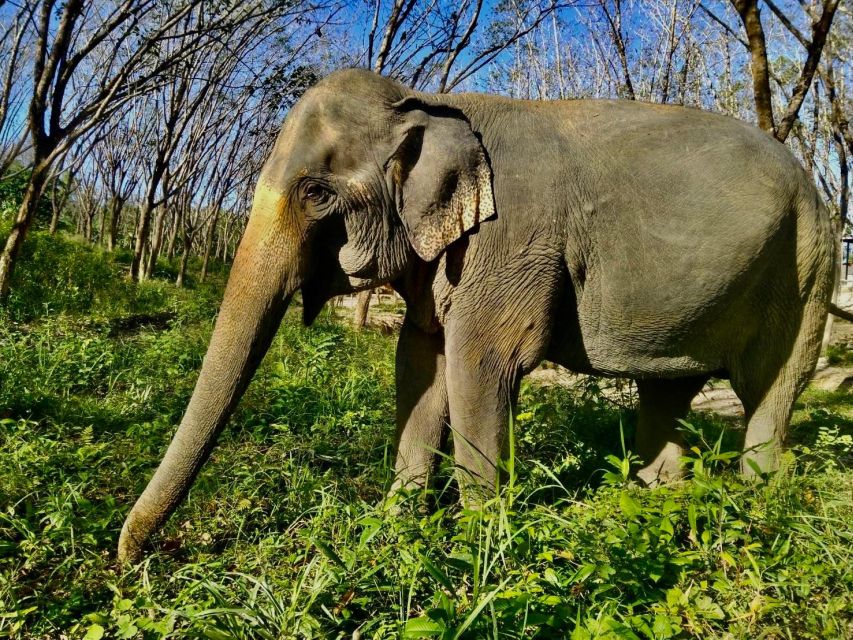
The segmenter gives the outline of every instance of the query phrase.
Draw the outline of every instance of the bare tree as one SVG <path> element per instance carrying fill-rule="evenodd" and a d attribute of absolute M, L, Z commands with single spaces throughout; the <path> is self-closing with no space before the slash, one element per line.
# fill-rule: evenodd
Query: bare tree
<path fill-rule="evenodd" d="M 76 181 L 84 155 L 74 155 L 69 151 L 58 160 L 55 165 L 53 178 L 50 182 L 51 218 L 49 229 L 49 234 L 56 234 L 61 214 L 67 205 L 77 186 Z M 73 160 L 69 161 L 69 156 L 73 156 Z"/>
<path fill-rule="evenodd" d="M 610 5 L 611 0 L 601 0 L 600 7 L 609 27 L 609 33 L 619 58 L 624 86 L 624 96 L 633 101 L 636 97 L 629 67 L 627 53 L 627 48 L 622 28 L 622 7 L 621 0 L 612 0 L 612 9 Z"/>
<path fill-rule="evenodd" d="M 166 3 L 149 0 L 122 0 L 98 2 L 71 0 L 59 5 L 56 0 L 33 0 L 33 18 L 27 22 L 34 30 L 33 60 L 31 70 L 32 92 L 29 97 L 27 126 L 33 154 L 32 168 L 23 199 L 0 257 L 0 298 L 7 296 L 17 258 L 33 219 L 53 163 L 81 136 L 137 97 L 144 94 L 180 60 L 192 51 L 213 41 L 236 20 L 243 21 L 254 9 L 234 0 L 220 4 L 201 28 L 189 29 L 180 47 L 163 47 L 172 38 L 173 29 L 189 16 L 200 0 L 176 0 Z M 115 52 L 109 60 L 104 54 L 104 50 Z M 96 57 L 102 64 L 93 64 Z"/>
<path fill-rule="evenodd" d="M 111 126 L 105 128 L 105 132 L 98 144 L 92 149 L 92 160 L 96 169 L 99 173 L 102 187 L 106 192 L 107 205 L 101 219 L 99 240 L 109 252 L 115 249 L 120 218 L 126 204 L 138 187 L 141 177 L 140 165 L 144 164 L 143 146 L 148 134 L 145 129 L 144 109 L 132 109 L 126 115 Z"/>
<path fill-rule="evenodd" d="M 245 94 L 243 99 L 233 104 L 228 102 L 221 105 L 217 121 L 199 120 L 195 135 L 191 136 L 184 153 L 185 162 L 181 163 L 179 171 L 186 176 L 181 189 L 182 216 L 180 230 L 183 248 L 176 284 L 183 287 L 188 262 L 198 231 L 208 225 L 216 215 L 231 192 L 233 185 L 232 178 L 239 150 L 240 129 L 234 125 L 240 122 L 246 99 Z M 194 162 L 198 158 L 205 159 L 200 163 Z"/>
<path fill-rule="evenodd" d="M 14 160 L 18 157 L 27 141 L 26 128 L 23 120 L 15 116 L 24 103 L 26 88 L 24 81 L 26 61 L 23 55 L 24 49 L 32 45 L 32 31 L 29 27 L 35 8 L 33 4 L 23 3 L 18 10 L 5 16 L 0 16 L 0 56 L 5 62 L 0 81 L 0 177 L 4 176 Z"/>
<path fill-rule="evenodd" d="M 818 67 L 826 40 L 839 4 L 839 0 L 824 0 L 820 3 L 822 10 L 818 16 L 811 12 L 811 39 L 806 39 L 774 2 L 765 0 L 766 4 L 787 28 L 794 34 L 805 49 L 806 59 L 783 114 L 777 126 L 774 117 L 766 41 L 757 0 L 731 0 L 743 24 L 750 52 L 755 105 L 759 126 L 782 142 L 786 141 L 797 118 Z"/>
<path fill-rule="evenodd" d="M 156 150 L 149 168 L 145 194 L 138 219 L 131 271 L 131 278 L 140 279 L 152 274 L 160 250 L 164 228 L 169 214 L 173 214 L 168 245 L 170 255 L 183 223 L 187 222 L 188 206 L 172 207 L 168 201 L 183 188 L 186 181 L 193 179 L 194 173 L 185 167 L 179 170 L 173 163 L 199 163 L 200 159 L 177 153 L 179 149 L 204 148 L 197 139 L 189 145 L 187 137 L 203 135 L 195 126 L 199 120 L 209 119 L 219 106 L 241 92 L 245 96 L 257 86 L 270 86 L 269 77 L 251 69 L 248 63 L 254 51 L 261 50 L 276 39 L 290 32 L 297 23 L 304 22 L 321 7 L 330 12 L 310 24 L 317 29 L 334 14 L 334 8 L 329 9 L 329 5 L 308 5 L 283 3 L 275 10 L 254 14 L 233 27 L 228 38 L 184 58 L 175 68 L 174 75 L 155 96 L 158 106 L 153 110 L 162 116 L 151 144 Z M 288 50 L 268 51 L 266 61 L 271 63 L 274 55 L 276 72 L 285 75 L 309 42 L 316 39 L 315 29 L 304 29 Z M 187 37 L 185 28 L 175 34 L 178 44 Z M 230 105 L 236 111 L 246 108 L 248 101 Z M 151 238 L 151 216 L 159 206 L 158 212 Z M 263 92 L 264 97 L 272 97 L 269 92 Z"/>
<path fill-rule="evenodd" d="M 144 253 L 148 244 L 152 211 L 166 203 L 173 190 L 169 176 L 169 169 L 172 157 L 182 141 L 182 136 L 214 87 L 214 83 L 202 80 L 199 87 L 194 86 L 195 77 L 202 72 L 205 51 L 196 56 L 183 60 L 170 82 L 159 90 L 149 105 L 151 116 L 158 119 L 157 125 L 151 129 L 152 142 L 155 152 L 147 167 L 148 172 L 145 191 L 138 218 L 130 274 L 133 280 L 143 280 L 156 263 L 165 208 L 161 209 L 157 223 L 153 251 L 149 252 L 149 265 L 146 269 Z"/>

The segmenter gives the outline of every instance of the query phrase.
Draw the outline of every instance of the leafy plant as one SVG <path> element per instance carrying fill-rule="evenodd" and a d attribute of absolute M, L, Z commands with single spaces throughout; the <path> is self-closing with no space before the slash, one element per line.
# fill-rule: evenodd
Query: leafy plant
<path fill-rule="evenodd" d="M 688 481 L 643 490 L 631 480 L 638 461 L 630 452 L 635 415 L 628 403 L 614 404 L 591 382 L 574 389 L 523 384 L 511 434 L 505 481 L 478 509 L 464 509 L 448 495 L 453 461 L 444 460 L 430 510 L 421 509 L 423 495 L 405 496 L 399 515 L 391 516 L 381 506 L 389 483 L 394 430 L 393 339 L 370 331 L 354 332 L 329 313 L 307 330 L 295 314 L 286 318 L 263 364 L 188 498 L 156 539 L 148 559 L 132 571 L 118 571 L 113 555 L 122 520 L 159 460 L 187 403 L 213 325 L 222 281 L 187 292 L 158 281 L 132 287 L 122 277 L 123 266 L 86 247 L 49 244 L 59 274 L 98 273 L 81 295 L 42 292 L 39 304 L 21 303 L 0 319 L 0 636 L 96 638 L 619 638 L 844 637 L 853 619 L 851 448 L 853 399 L 848 391 L 806 394 L 794 415 L 792 431 L 798 444 L 781 471 L 760 482 L 745 481 L 735 472 L 734 431 L 718 419 L 694 414 L 683 426 L 689 446 L 684 458 Z M 165 314 L 169 322 L 136 322 Z"/>

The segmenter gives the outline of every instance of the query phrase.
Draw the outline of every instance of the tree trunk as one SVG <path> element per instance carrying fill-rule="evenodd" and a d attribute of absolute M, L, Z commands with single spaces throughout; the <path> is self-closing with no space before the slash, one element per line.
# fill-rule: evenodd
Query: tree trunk
<path fill-rule="evenodd" d="M 769 69 L 767 56 L 765 36 L 761 22 L 757 0 L 731 0 L 741 18 L 748 40 L 750 56 L 754 98 L 759 127 L 770 134 L 775 136 L 776 128 L 773 114 L 772 97 L 769 80 Z"/>
<path fill-rule="evenodd" d="M 144 253 L 150 230 L 150 219 L 153 206 L 153 198 L 147 196 L 140 209 L 136 232 L 133 258 L 131 264 L 130 276 L 132 280 L 137 282 L 143 279 L 145 275 L 144 260 Z"/>
<path fill-rule="evenodd" d="M 156 199 L 156 193 L 162 181 L 163 185 L 164 201 L 163 206 L 165 206 L 165 196 L 168 192 L 168 181 L 167 166 L 158 160 L 147 187 L 144 202 L 140 211 L 137 227 L 136 239 L 133 259 L 131 267 L 131 278 L 136 281 L 144 279 L 146 271 L 146 264 L 144 260 L 144 253 L 149 240 L 151 217 Z"/>
<path fill-rule="evenodd" d="M 209 221 L 205 242 L 205 246 L 201 271 L 199 279 L 199 282 L 204 282 L 206 278 L 213 241 L 214 233 L 218 219 L 218 211 Z"/>
<path fill-rule="evenodd" d="M 153 277 L 155 270 L 161 247 L 165 220 L 167 208 L 164 204 L 160 209 L 155 219 L 154 228 L 154 232 L 152 237 L 148 260 L 146 264 L 145 277 L 149 278 Z"/>
<path fill-rule="evenodd" d="M 87 210 L 86 215 L 84 226 L 84 237 L 88 243 L 92 243 L 94 220 L 96 214 L 96 210 L 94 206 L 92 208 Z"/>
<path fill-rule="evenodd" d="M 224 244 L 223 251 L 222 262 L 227 265 L 230 261 L 231 257 L 230 241 L 231 243 L 231 231 L 226 236 Z"/>
<path fill-rule="evenodd" d="M 670 11 L 669 27 L 667 37 L 667 48 L 663 74 L 661 94 L 661 102 L 665 104 L 669 99 L 669 95 L 671 80 L 673 58 L 678 45 L 675 35 L 678 15 L 677 11 L 678 7 L 678 0 L 672 0 Z"/>
<path fill-rule="evenodd" d="M 52 236 L 57 232 L 60 215 L 60 208 L 54 206 L 52 213 L 51 222 L 50 221 L 49 232 Z"/>
<path fill-rule="evenodd" d="M 111 201 L 108 224 L 103 236 L 102 240 L 107 250 L 112 252 L 115 248 L 119 221 L 124 204 L 123 200 L 119 197 L 114 197 Z"/>
<path fill-rule="evenodd" d="M 183 252 L 176 281 L 176 286 L 183 287 L 184 285 L 188 262 L 191 250 L 192 242 L 192 236 L 185 229 L 182 235 L 183 235 Z"/>
<path fill-rule="evenodd" d="M 5 300 L 8 295 L 12 278 L 17 261 L 28 231 L 34 219 L 47 177 L 48 167 L 36 161 L 22 202 L 0 257 L 0 300 Z"/>
<path fill-rule="evenodd" d="M 230 237 L 231 215 L 226 216 L 224 229 L 222 234 L 220 235 L 219 240 L 222 244 L 221 251 L 217 251 L 217 256 L 223 263 L 227 262 L 228 244 Z"/>
<path fill-rule="evenodd" d="M 775 135 L 780 142 L 785 142 L 798 118 L 799 111 L 812 84 L 814 75 L 818 67 L 831 25 L 840 0 L 829 0 L 821 3 L 823 7 L 823 12 L 819 20 L 812 23 L 812 39 L 806 48 L 807 57 L 786 109 L 785 113 L 776 128 Z"/>
<path fill-rule="evenodd" d="M 179 228 L 183 225 L 182 210 L 180 207 L 173 218 L 172 225 L 170 229 L 169 238 L 167 246 L 167 258 L 172 259 L 175 255 L 175 247 Z"/>
<path fill-rule="evenodd" d="M 359 330 L 365 326 L 367 321 L 370 302 L 372 294 L 372 290 L 366 290 L 358 293 L 357 295 L 353 321 L 354 327 Z"/>
<path fill-rule="evenodd" d="M 52 214 L 49 229 L 49 234 L 54 235 L 58 229 L 61 213 L 67 203 L 69 191 L 71 187 L 71 183 L 73 178 L 73 173 L 69 172 L 68 180 L 62 192 L 61 197 L 57 194 L 58 187 L 61 186 L 61 181 L 58 175 L 53 181 L 51 197 Z"/>
<path fill-rule="evenodd" d="M 99 232 L 98 241 L 103 245 L 104 241 L 106 230 L 107 217 L 109 208 L 101 207 L 100 212 L 101 213 L 100 218 Z"/>
<path fill-rule="evenodd" d="M 136 243 L 136 231 L 138 228 L 140 209 L 140 205 L 133 206 L 133 223 L 131 229 L 131 235 L 129 243 L 129 247 L 134 247 Z"/>
<path fill-rule="evenodd" d="M 81 203 L 81 207 L 77 210 L 75 234 L 82 237 L 84 235 L 85 225 L 85 207 L 88 206 L 84 203 Z"/>

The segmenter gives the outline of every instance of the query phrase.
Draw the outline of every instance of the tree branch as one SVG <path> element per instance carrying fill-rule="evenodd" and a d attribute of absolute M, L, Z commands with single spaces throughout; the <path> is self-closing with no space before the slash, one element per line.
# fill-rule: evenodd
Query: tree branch
<path fill-rule="evenodd" d="M 776 135 L 776 126 L 774 120 L 772 102 L 772 95 L 769 82 L 769 71 L 765 36 L 756 0 L 731 0 L 742 21 L 747 37 L 751 59 L 751 69 L 753 81 L 753 92 L 759 127 L 772 135 Z"/>
<path fill-rule="evenodd" d="M 812 24 L 812 39 L 807 49 L 807 58 L 784 115 L 776 131 L 776 138 L 781 142 L 785 141 L 798 117 L 799 111 L 813 81 L 834 16 L 840 0 L 826 0 L 820 19 Z"/>

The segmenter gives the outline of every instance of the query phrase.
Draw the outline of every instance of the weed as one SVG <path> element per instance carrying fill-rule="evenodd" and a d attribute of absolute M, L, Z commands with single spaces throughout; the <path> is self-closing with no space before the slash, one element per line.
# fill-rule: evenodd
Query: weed
<path fill-rule="evenodd" d="M 51 277 L 50 288 L 12 302 L 0 325 L 0 636 L 27 638 L 493 638 L 842 638 L 853 620 L 851 559 L 851 394 L 808 392 L 797 407 L 792 430 L 796 446 L 780 472 L 756 484 L 734 473 L 736 433 L 718 420 L 693 415 L 686 423 L 688 480 L 647 491 L 632 482 L 634 411 L 606 400 L 592 383 L 578 391 L 524 384 L 511 430 L 513 446 L 505 466 L 508 481 L 476 511 L 442 499 L 435 510 L 406 509 L 392 518 L 379 505 L 392 476 L 388 464 L 394 430 L 393 339 L 370 331 L 354 332 L 327 313 L 309 330 L 288 315 L 265 361 L 186 501 L 155 540 L 149 557 L 132 571 L 118 572 L 113 554 L 123 519 L 162 455 L 189 397 L 213 324 L 222 279 L 186 293 L 157 280 L 140 286 L 125 283 L 122 262 L 58 236 L 43 245 L 57 263 L 52 276 L 37 262 L 23 261 L 19 278 Z M 113 320 L 168 314 L 168 323 L 128 322 L 117 332 Z M 53 290 L 73 280 L 77 292 Z M 453 471 L 446 462 L 440 485 Z"/>

